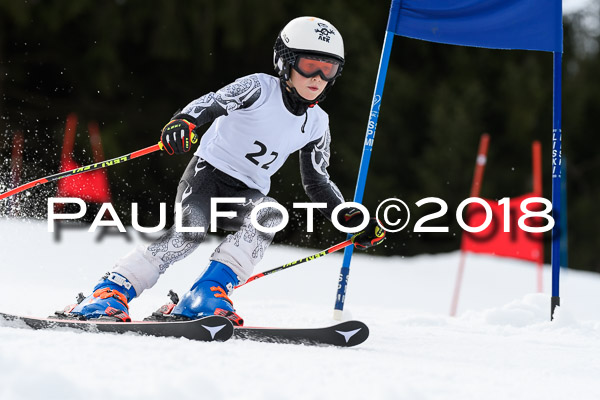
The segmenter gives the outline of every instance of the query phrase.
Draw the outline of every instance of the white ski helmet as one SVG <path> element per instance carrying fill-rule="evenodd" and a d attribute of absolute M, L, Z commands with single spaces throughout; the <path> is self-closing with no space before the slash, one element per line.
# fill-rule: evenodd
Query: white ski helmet
<path fill-rule="evenodd" d="M 293 19 L 285 26 L 278 36 L 275 43 L 273 61 L 276 72 L 283 82 L 287 82 L 290 78 L 292 68 L 295 68 L 298 56 L 303 55 L 329 58 L 335 60 L 339 65 L 335 74 L 332 78 L 326 79 L 331 87 L 335 80 L 340 75 L 344 64 L 344 48 L 342 36 L 336 28 L 329 22 L 319 18 L 306 16 Z"/>

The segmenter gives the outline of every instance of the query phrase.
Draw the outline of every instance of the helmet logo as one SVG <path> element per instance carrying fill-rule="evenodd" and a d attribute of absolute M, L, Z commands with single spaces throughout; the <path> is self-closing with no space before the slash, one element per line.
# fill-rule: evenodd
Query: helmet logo
<path fill-rule="evenodd" d="M 330 36 L 328 35 L 335 35 L 335 31 L 329 28 L 327 24 L 321 23 L 319 21 L 318 25 L 320 29 L 315 29 L 315 32 L 318 33 L 318 40 L 321 40 L 328 43 L 330 42 Z"/>

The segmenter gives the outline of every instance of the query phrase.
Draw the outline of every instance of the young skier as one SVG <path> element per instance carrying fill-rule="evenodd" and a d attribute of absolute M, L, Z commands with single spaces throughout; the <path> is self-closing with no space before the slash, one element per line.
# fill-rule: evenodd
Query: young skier
<path fill-rule="evenodd" d="M 290 154 L 299 151 L 301 176 L 304 189 L 312 202 L 326 203 L 328 207 L 319 209 L 330 221 L 334 208 L 345 201 L 328 174 L 330 137 L 327 115 L 319 106 L 341 73 L 344 63 L 344 50 L 342 36 L 331 23 L 315 17 L 300 17 L 289 22 L 276 38 L 273 60 L 277 77 L 260 73 L 243 77 L 215 92 L 208 93 L 185 106 L 162 130 L 161 141 L 168 155 L 187 153 L 195 141 L 195 128 L 211 123 L 179 183 L 176 202 L 181 204 L 181 227 L 204 227 L 203 232 L 178 232 L 175 225 L 155 242 L 147 246 L 140 246 L 119 260 L 112 271 L 103 277 L 88 297 L 64 311 L 66 315 L 78 318 L 107 318 L 129 321 L 128 303 L 156 283 L 159 277 L 168 267 L 192 253 L 204 240 L 211 221 L 211 198 L 244 198 L 245 202 L 226 204 L 218 210 L 235 211 L 237 216 L 217 219 L 220 228 L 231 232 L 211 255 L 209 265 L 178 303 L 161 309 L 163 314 L 176 319 L 194 319 L 213 314 L 222 315 L 242 326 L 243 320 L 236 314 L 229 296 L 235 286 L 246 281 L 262 258 L 274 235 L 256 229 L 251 222 L 250 213 L 258 204 L 277 201 L 267 195 L 270 188 L 270 178 L 284 163 Z M 367 248 L 382 242 L 386 234 L 372 218 L 366 228 L 352 236 L 356 248 Z M 263 208 L 257 215 L 257 222 L 264 227 L 278 226 L 283 215 L 274 208 Z M 356 227 L 363 222 L 363 214 L 353 207 L 338 213 L 338 222 L 347 227 Z"/>

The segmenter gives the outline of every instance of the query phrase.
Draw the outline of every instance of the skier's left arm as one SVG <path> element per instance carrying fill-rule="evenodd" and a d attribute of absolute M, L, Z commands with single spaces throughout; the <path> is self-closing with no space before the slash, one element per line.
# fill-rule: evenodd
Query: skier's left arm
<path fill-rule="evenodd" d="M 328 207 L 318 209 L 327 219 L 331 221 L 332 212 L 335 207 L 344 202 L 344 198 L 337 186 L 330 179 L 327 169 L 329 165 L 330 153 L 330 134 L 328 129 L 322 137 L 307 144 L 300 150 L 299 156 L 301 177 L 304 190 L 312 202 L 326 203 Z"/>
<path fill-rule="evenodd" d="M 328 207 L 318 209 L 331 222 L 333 210 L 345 201 L 339 189 L 331 180 L 327 170 L 329 163 L 331 138 L 328 128 L 325 133 L 320 139 L 310 142 L 300 150 L 300 168 L 303 187 L 309 198 L 313 202 L 326 203 Z M 352 236 L 352 240 L 356 248 L 365 249 L 381 243 L 385 238 L 385 231 L 379 227 L 375 218 L 371 218 L 365 228 Z M 339 212 L 337 216 L 337 222 L 346 227 L 355 227 L 361 224 L 364 218 L 363 214 L 360 210 L 353 207 L 347 207 Z"/>

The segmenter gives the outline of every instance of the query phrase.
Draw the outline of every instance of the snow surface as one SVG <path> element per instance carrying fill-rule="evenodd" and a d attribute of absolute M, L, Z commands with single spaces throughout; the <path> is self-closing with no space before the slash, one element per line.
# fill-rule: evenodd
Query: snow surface
<path fill-rule="evenodd" d="M 458 317 L 448 317 L 459 254 L 425 255 L 412 258 L 380 257 L 354 253 L 344 319 L 359 319 L 369 324 L 371 336 L 364 344 L 351 348 L 316 347 L 231 340 L 224 343 L 205 343 L 181 340 L 124 335 L 18 329 L 0 325 L 0 399 L 342 399 L 512 399 L 600 399 L 600 276 L 574 270 L 563 272 L 561 280 L 562 307 L 557 310 L 555 321 L 549 322 L 549 295 L 551 276 L 548 265 L 544 270 L 544 293 L 536 293 L 536 268 L 526 262 L 468 254 Z M 104 236 L 71 227 L 62 229 L 59 242 L 47 229 L 45 221 L 28 221 L 0 218 L 1 255 L 0 311 L 44 317 L 72 302 L 79 291 L 89 292 L 96 280 L 137 243 L 143 243 L 138 233 L 130 232 L 130 243 L 121 235 Z M 332 310 L 342 254 L 337 253 L 260 279 L 237 290 L 233 297 L 237 309 L 249 325 L 318 326 L 333 323 Z M 192 256 L 168 270 L 156 286 L 131 303 L 132 317 L 141 319 L 166 301 L 168 289 L 184 292 L 204 266 L 218 239 L 214 238 L 202 245 Z M 313 254 L 316 250 L 273 245 L 269 250 L 260 268 L 267 269 Z"/>
<path fill-rule="evenodd" d="M 581 11 L 585 12 L 594 10 L 598 3 L 598 0 L 563 0 L 562 3 L 563 10 L 563 14 L 567 14 L 575 12 Z"/>

